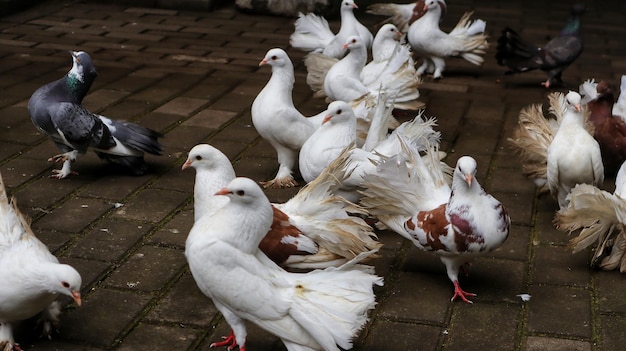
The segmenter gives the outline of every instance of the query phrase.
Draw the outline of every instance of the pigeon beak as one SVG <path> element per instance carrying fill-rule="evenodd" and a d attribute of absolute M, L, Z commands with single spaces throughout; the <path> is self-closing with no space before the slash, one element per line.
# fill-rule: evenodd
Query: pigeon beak
<path fill-rule="evenodd" d="M 400 40 L 403 36 L 405 34 L 400 31 L 398 31 L 395 37 L 396 40 Z"/>
<path fill-rule="evenodd" d="M 264 58 L 261 62 L 260 60 L 259 66 L 262 66 L 267 64 L 268 63 L 267 59 Z"/>
<path fill-rule="evenodd" d="M 221 189 L 214 194 L 217 195 L 226 195 L 231 194 L 231 191 L 230 190 L 226 188 L 223 188 Z"/>
<path fill-rule="evenodd" d="M 354 9 L 358 9 L 359 8 L 357 4 L 355 3 L 354 2 L 353 7 Z"/>
<path fill-rule="evenodd" d="M 343 45 L 343 49 L 347 49 L 349 44 L 350 43 L 347 43 Z"/>
<path fill-rule="evenodd" d="M 70 55 L 78 62 L 76 63 L 80 63 L 80 58 L 78 56 L 78 52 L 76 51 L 69 51 Z"/>
<path fill-rule="evenodd" d="M 465 180 L 469 187 L 471 187 L 473 180 L 473 176 L 472 174 L 469 174 L 465 175 Z"/>
<path fill-rule="evenodd" d="M 333 116 L 331 115 L 333 114 L 328 114 L 330 115 L 326 115 L 323 120 L 322 123 L 322 125 L 326 123 L 331 120 Z"/>
<path fill-rule="evenodd" d="M 184 170 L 192 166 L 193 161 L 189 159 L 187 159 L 185 163 L 182 165 L 181 170 Z"/>
<path fill-rule="evenodd" d="M 577 105 L 574 105 L 574 109 L 575 108 L 577 112 L 581 112 L 581 106 L 579 104 L 575 104 Z"/>
<path fill-rule="evenodd" d="M 81 297 L 81 295 L 79 291 L 72 291 L 71 294 L 73 299 L 78 306 L 81 306 L 82 302 Z"/>

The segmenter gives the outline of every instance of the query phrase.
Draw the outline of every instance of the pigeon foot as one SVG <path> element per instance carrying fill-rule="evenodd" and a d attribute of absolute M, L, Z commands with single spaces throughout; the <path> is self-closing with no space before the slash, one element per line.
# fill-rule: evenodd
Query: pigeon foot
<path fill-rule="evenodd" d="M 48 162 L 61 163 L 69 160 L 74 161 L 71 154 L 72 154 L 72 152 L 68 152 L 68 153 L 59 154 L 52 157 L 47 160 Z"/>
<path fill-rule="evenodd" d="M 209 347 L 211 348 L 227 346 L 227 350 L 232 350 L 237 347 L 239 346 L 236 341 L 236 339 L 233 331 L 231 329 L 231 331 L 230 335 L 222 337 L 223 341 L 211 343 Z M 245 351 L 245 346 L 239 348 L 240 351 Z"/>
<path fill-rule="evenodd" d="M 469 297 L 467 296 L 473 297 L 477 296 L 477 295 L 473 293 L 467 292 L 461 289 L 459 284 L 457 280 L 453 282 L 455 288 L 455 292 L 452 298 L 451 297 L 451 301 L 453 301 L 458 297 L 463 301 L 467 303 L 474 303 L 466 297 Z"/>
<path fill-rule="evenodd" d="M 287 176 L 289 177 L 280 178 L 276 178 L 272 180 L 264 182 L 260 182 L 261 185 L 265 188 L 271 188 L 275 189 L 280 188 L 288 188 L 293 187 L 298 185 L 298 184 L 292 176 Z"/>
<path fill-rule="evenodd" d="M 2 340 L 4 341 L 0 341 L 0 350 L 3 351 L 23 351 L 20 346 L 16 343 L 11 343 L 11 341 L 7 340 Z"/>

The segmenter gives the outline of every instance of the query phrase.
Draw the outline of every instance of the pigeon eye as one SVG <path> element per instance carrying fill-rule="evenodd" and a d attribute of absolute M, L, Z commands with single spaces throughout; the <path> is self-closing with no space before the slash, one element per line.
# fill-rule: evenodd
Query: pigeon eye
<path fill-rule="evenodd" d="M 276 60 L 279 58 L 275 55 L 271 57 L 272 60 Z"/>
<path fill-rule="evenodd" d="M 61 282 L 61 283 L 64 288 L 69 288 L 70 286 L 70 284 L 68 282 L 64 281 Z"/>
<path fill-rule="evenodd" d="M 198 155 L 194 158 L 199 161 L 200 160 L 202 160 L 202 156 Z"/>
<path fill-rule="evenodd" d="M 245 192 L 242 190 L 238 190 L 237 192 L 236 190 L 236 195 L 241 196 L 245 195 Z"/>
<path fill-rule="evenodd" d="M 338 111 L 337 109 L 337 114 L 341 114 L 342 112 L 342 111 L 340 108 Z"/>

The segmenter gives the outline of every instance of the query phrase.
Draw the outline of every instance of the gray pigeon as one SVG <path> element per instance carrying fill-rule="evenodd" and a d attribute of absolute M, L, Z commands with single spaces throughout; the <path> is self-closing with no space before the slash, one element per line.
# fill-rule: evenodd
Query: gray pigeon
<path fill-rule="evenodd" d="M 505 74 L 519 73 L 539 69 L 547 73 L 548 79 L 541 84 L 548 88 L 553 84 L 562 82 L 561 77 L 562 73 L 581 53 L 583 49 L 583 43 L 581 29 L 582 23 L 581 18 L 586 9 L 584 4 L 577 4 L 572 7 L 571 14 L 559 35 L 551 40 L 542 48 L 536 46 L 523 40 L 512 28 L 505 28 L 497 42 L 496 57 L 498 64 L 510 68 Z"/>
<path fill-rule="evenodd" d="M 70 163 L 76 160 L 78 154 L 85 154 L 90 146 L 96 154 L 102 159 L 128 167 L 134 175 L 143 175 L 148 169 L 143 156 L 145 152 L 157 155 L 163 154 L 163 146 L 156 140 L 163 135 L 152 130 L 130 122 L 115 121 L 103 116 L 92 113 L 82 106 L 81 103 L 97 75 L 90 56 L 82 51 L 71 51 L 73 65 L 70 71 L 59 80 L 46 84 L 35 91 L 29 101 L 28 108 L 33 124 L 42 132 L 49 136 L 63 153 L 52 157 L 47 161 L 64 162 L 61 170 L 53 170 L 52 177 L 60 179 L 76 173 L 71 170 Z"/>

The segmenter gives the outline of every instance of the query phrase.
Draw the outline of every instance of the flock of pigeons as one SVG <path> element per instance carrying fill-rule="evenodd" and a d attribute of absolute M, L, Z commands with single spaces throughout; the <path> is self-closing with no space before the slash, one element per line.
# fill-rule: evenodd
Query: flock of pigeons
<path fill-rule="evenodd" d="M 446 8 L 444 0 L 420 0 L 412 4 L 374 4 L 369 12 L 391 16 L 374 37 L 354 16 L 354 0 L 341 1 L 341 29 L 334 35 L 324 17 L 300 14 L 290 41 L 291 46 L 306 50 L 307 82 L 319 97 L 327 98 L 328 109 L 315 116 L 305 117 L 293 105 L 292 92 L 295 76 L 292 62 L 283 49 L 271 48 L 259 64 L 271 66 L 272 76 L 252 104 L 251 115 L 256 131 L 276 149 L 279 166 L 275 179 L 260 183 L 266 187 L 290 187 L 298 185 L 293 175 L 297 166 L 306 185 L 286 203 L 271 203 L 255 180 L 236 176 L 230 160 L 219 150 L 205 143 L 192 148 L 181 169 L 195 168 L 194 204 L 195 222 L 186 241 L 185 253 L 192 274 L 200 290 L 210 298 L 232 328 L 231 335 L 211 345 L 246 350 L 246 320 L 280 337 L 288 350 L 328 350 L 351 349 L 353 338 L 368 320 L 368 311 L 375 307 L 374 286 L 384 284 L 369 265 L 381 247 L 373 227 L 391 229 L 424 250 L 438 254 L 455 289 L 452 297 L 469 303 L 473 294 L 460 288 L 458 276 L 472 257 L 483 255 L 501 246 L 508 237 L 511 221 L 503 204 L 485 191 L 476 179 L 477 161 L 469 156 L 460 157 L 453 169 L 441 160 L 447 155 L 440 151 L 435 119 L 417 112 L 414 118 L 401 124 L 393 117 L 393 109 L 416 110 L 422 108 L 417 88 L 424 73 L 441 79 L 447 57 L 459 57 L 479 66 L 488 46 L 484 22 L 466 13 L 450 33 L 441 32 L 438 24 Z M 626 95 L 616 102 L 608 84 L 588 81 L 577 92 L 550 94 L 550 110 L 555 119 L 546 118 L 539 104 L 521 110 L 519 127 L 511 141 L 521 157 L 525 174 L 558 199 L 560 208 L 555 220 L 560 229 L 572 231 L 583 228 L 572 244 L 577 251 L 599 242 L 594 264 L 626 270 L 626 237 L 622 228 L 626 218 L 626 184 L 625 149 L 608 142 L 626 135 Z M 34 125 L 53 140 L 62 153 L 49 159 L 63 165 L 51 175 L 60 179 L 72 175 L 71 163 L 91 147 L 101 159 L 124 165 L 138 176 L 149 170 L 142 155 L 163 153 L 159 133 L 132 123 L 120 122 L 90 112 L 80 104 L 97 75 L 89 54 L 71 51 L 73 66 L 63 78 L 38 88 L 27 105 Z M 0 331 L 0 351 L 20 350 L 12 337 L 11 323 L 40 314 L 46 335 L 55 327 L 60 311 L 57 295 L 68 295 L 80 305 L 81 277 L 74 268 L 60 263 L 35 236 L 2 184 L 0 191 L 0 262 L 19 262 L 15 271 L 0 273 Z M 498 41 L 497 60 L 515 73 L 540 68 L 548 73 L 547 88 L 560 81 L 562 71 L 581 53 L 580 17 L 585 7 L 575 6 L 563 32 L 542 48 L 526 43 L 512 29 L 506 28 Z M 606 173 L 618 171 L 615 194 L 598 189 Z M 416 70 L 412 53 L 424 59 Z M 371 48 L 372 62 L 366 62 Z"/>

